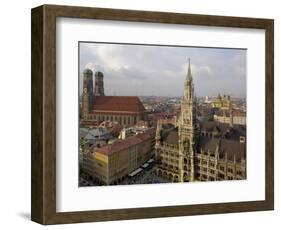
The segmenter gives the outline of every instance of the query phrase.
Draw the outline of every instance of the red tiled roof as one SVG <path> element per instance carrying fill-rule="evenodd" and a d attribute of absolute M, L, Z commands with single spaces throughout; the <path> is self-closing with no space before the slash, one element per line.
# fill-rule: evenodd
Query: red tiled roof
<path fill-rule="evenodd" d="M 118 140 L 114 142 L 111 144 L 100 147 L 95 149 L 95 152 L 100 153 L 106 155 L 111 155 L 120 151 L 128 148 L 143 142 L 144 141 L 149 139 L 152 137 L 148 134 L 146 133 L 143 133 L 136 135 L 123 140 Z"/>
<path fill-rule="evenodd" d="M 99 110 L 93 110 L 89 113 L 91 114 L 100 115 L 110 115 L 108 114 L 113 115 L 136 115 L 140 113 L 143 113 L 141 112 L 135 112 L 127 111 L 121 112 L 123 111 L 118 111 L 102 110 L 103 111 Z"/>
<path fill-rule="evenodd" d="M 142 103 L 138 97 L 132 96 L 95 96 L 94 101 L 93 112 L 104 111 L 126 112 L 141 112 L 145 111 L 145 109 Z"/>
<path fill-rule="evenodd" d="M 233 112 L 233 116 L 247 117 L 246 116 L 246 112 L 239 110 L 234 110 Z"/>
<path fill-rule="evenodd" d="M 149 134 L 150 136 L 150 137 L 154 138 L 156 133 L 156 128 L 152 127 L 154 128 L 149 128 L 145 133 Z"/>
<path fill-rule="evenodd" d="M 137 138 L 143 141 L 145 141 L 151 138 L 150 134 L 146 133 L 140 133 L 136 135 Z"/>
<path fill-rule="evenodd" d="M 110 129 L 111 133 L 115 136 L 118 136 L 122 129 L 122 126 L 119 124 L 113 124 L 112 128 Z"/>
<path fill-rule="evenodd" d="M 128 138 L 124 140 L 118 140 L 111 144 L 107 145 L 104 146 L 96 149 L 95 152 L 100 153 L 106 155 L 111 155 L 115 153 L 128 148 L 132 146 L 142 142 L 139 138 L 133 137 L 132 138 Z"/>

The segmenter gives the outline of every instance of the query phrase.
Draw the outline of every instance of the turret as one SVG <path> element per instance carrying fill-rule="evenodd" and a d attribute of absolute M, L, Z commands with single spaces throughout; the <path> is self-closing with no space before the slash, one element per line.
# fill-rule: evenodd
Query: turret
<path fill-rule="evenodd" d="M 184 93 L 184 99 L 187 100 L 192 101 L 194 97 L 194 90 L 192 74 L 191 75 L 190 59 L 188 59 L 188 69 L 185 82 Z"/>
<path fill-rule="evenodd" d="M 230 127 L 233 128 L 233 114 L 232 105 L 230 101 L 230 107 L 229 111 L 230 115 Z"/>
<path fill-rule="evenodd" d="M 88 115 L 92 109 L 93 105 L 94 96 L 93 93 L 93 74 L 92 70 L 88 69 L 85 69 L 83 72 L 83 84 L 82 103 L 82 115 L 83 119 L 87 119 Z"/>
<path fill-rule="evenodd" d="M 98 71 L 95 74 L 95 96 L 103 96 L 105 95 L 104 92 L 103 74 L 102 72 Z"/>
<path fill-rule="evenodd" d="M 216 146 L 215 153 L 215 157 L 217 161 L 219 158 L 220 148 L 221 140 L 220 138 Z"/>
<path fill-rule="evenodd" d="M 156 145 L 160 145 L 161 138 L 161 134 L 162 124 L 160 120 L 157 121 L 156 136 L 155 137 Z"/>

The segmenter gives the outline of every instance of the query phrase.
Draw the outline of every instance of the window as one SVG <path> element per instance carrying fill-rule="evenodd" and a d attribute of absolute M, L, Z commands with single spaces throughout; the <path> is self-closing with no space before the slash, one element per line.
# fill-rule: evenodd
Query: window
<path fill-rule="evenodd" d="M 240 143 L 245 143 L 245 137 L 244 136 L 240 136 Z"/>
<path fill-rule="evenodd" d="M 228 172 L 231 173 L 233 173 L 233 168 L 228 168 Z"/>
<path fill-rule="evenodd" d="M 237 173 L 237 175 L 242 176 L 242 172 L 239 170 L 235 173 Z"/>
<path fill-rule="evenodd" d="M 225 179 L 225 175 L 221 173 L 218 174 L 219 179 Z"/>

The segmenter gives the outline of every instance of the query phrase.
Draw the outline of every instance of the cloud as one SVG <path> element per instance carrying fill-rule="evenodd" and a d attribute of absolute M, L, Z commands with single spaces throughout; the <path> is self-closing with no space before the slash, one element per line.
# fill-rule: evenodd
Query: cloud
<path fill-rule="evenodd" d="M 104 66 L 100 65 L 101 64 L 94 62 L 96 63 L 92 62 L 90 62 L 86 64 L 84 68 L 86 68 L 90 69 L 95 72 L 95 71 L 99 71 L 103 72 L 105 71 Z"/>
<path fill-rule="evenodd" d="M 203 77 L 210 76 L 212 72 L 210 67 L 206 65 L 202 66 L 198 65 L 195 65 L 191 64 L 192 75 L 194 76 L 198 76 Z M 184 64 L 182 67 L 182 69 L 183 71 L 187 72 L 188 64 Z"/>
<path fill-rule="evenodd" d="M 98 70 L 104 72 L 104 77 L 105 91 L 107 95 L 113 94 L 120 95 L 145 95 L 182 96 L 183 90 L 184 80 L 187 74 L 188 58 L 191 58 L 191 65 L 192 73 L 195 83 L 195 89 L 198 96 L 203 96 L 207 95 L 212 96 L 216 95 L 221 92 L 225 93 L 230 92 L 236 94 L 236 96 L 246 96 L 246 50 L 183 47 L 153 46 L 113 44 L 93 43 L 80 43 L 80 73 L 82 73 L 84 68 L 89 68 L 96 72 Z"/>
<path fill-rule="evenodd" d="M 201 66 L 203 67 L 199 67 L 199 72 L 202 74 L 210 75 L 211 73 L 211 68 L 208 66 Z"/>

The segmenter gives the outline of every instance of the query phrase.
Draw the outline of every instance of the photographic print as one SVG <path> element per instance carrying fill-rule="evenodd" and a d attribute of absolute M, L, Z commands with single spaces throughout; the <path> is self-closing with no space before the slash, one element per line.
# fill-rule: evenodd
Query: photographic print
<path fill-rule="evenodd" d="M 79 186 L 133 185 L 140 184 L 178 183 L 242 180 L 247 178 L 246 157 L 246 147 L 247 143 L 246 134 L 247 117 L 246 98 L 246 49 L 178 46 L 162 45 L 127 44 L 88 42 L 79 42 L 79 78 Z"/>
<path fill-rule="evenodd" d="M 32 144 L 31 153 L 31 220 L 43 224 L 57 224 L 183 216 L 273 210 L 274 204 L 274 20 L 270 19 L 213 15 L 185 14 L 174 12 L 159 12 L 118 9 L 51 5 L 43 5 L 32 9 L 31 18 L 31 53 L 32 60 L 31 83 Z"/>

